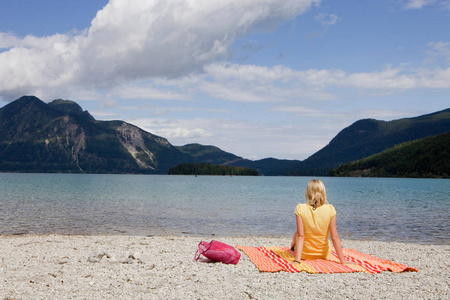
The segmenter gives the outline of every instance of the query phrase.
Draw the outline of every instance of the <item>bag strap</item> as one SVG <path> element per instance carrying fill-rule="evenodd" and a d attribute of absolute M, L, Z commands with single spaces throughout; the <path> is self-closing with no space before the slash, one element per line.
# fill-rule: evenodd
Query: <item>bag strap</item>
<path fill-rule="evenodd" d="M 198 244 L 198 248 L 196 252 L 194 257 L 194 261 L 197 261 L 200 257 L 200 255 L 204 252 L 200 253 L 199 249 L 200 251 L 200 245 L 204 242 L 202 241 Z"/>
<path fill-rule="evenodd" d="M 197 261 L 199 258 L 200 257 L 199 250 L 197 250 L 194 257 L 194 261 Z"/>
<path fill-rule="evenodd" d="M 201 251 L 200 250 L 200 245 L 204 242 L 202 241 L 198 244 L 198 248 L 196 252 L 194 257 L 194 261 L 196 261 L 201 257 L 199 256 L 206 252 L 210 249 L 214 241 L 213 239 L 209 244 L 209 246 L 205 249 Z"/>

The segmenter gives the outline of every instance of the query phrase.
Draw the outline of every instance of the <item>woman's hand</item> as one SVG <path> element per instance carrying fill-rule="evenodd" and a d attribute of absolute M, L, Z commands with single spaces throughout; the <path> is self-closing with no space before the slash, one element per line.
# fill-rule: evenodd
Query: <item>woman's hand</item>
<path fill-rule="evenodd" d="M 351 261 L 343 260 L 345 261 L 341 261 L 340 264 L 354 264 L 354 262 L 349 262 Z"/>

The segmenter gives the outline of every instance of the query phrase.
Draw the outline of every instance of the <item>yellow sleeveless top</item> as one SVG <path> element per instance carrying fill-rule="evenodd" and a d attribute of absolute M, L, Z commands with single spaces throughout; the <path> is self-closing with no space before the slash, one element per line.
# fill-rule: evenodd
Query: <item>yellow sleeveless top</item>
<path fill-rule="evenodd" d="M 329 234 L 330 220 L 337 214 L 333 206 L 329 204 L 325 204 L 313 210 L 313 207 L 307 204 L 303 203 L 297 205 L 294 213 L 302 218 L 304 231 L 304 244 L 301 259 L 310 259 L 327 258 L 327 257 L 331 251 L 331 245 L 328 239 Z"/>

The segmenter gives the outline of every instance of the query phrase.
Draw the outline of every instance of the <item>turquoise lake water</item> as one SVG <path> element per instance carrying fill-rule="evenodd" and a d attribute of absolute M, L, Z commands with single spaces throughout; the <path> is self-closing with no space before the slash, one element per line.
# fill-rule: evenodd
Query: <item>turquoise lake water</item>
<path fill-rule="evenodd" d="M 264 177 L 128 175 L 54 174 L 20 174 L 0 173 L 0 234 L 44 234 L 49 233 L 72 234 L 168 235 L 221 236 L 291 236 L 295 230 L 294 208 L 300 202 L 305 202 L 304 193 L 309 177 Z M 338 232 L 342 238 L 434 244 L 449 244 L 450 196 L 450 180 L 440 179 L 343 178 L 326 178 L 321 178 L 326 185 L 329 203 L 333 204 L 337 211 Z"/>

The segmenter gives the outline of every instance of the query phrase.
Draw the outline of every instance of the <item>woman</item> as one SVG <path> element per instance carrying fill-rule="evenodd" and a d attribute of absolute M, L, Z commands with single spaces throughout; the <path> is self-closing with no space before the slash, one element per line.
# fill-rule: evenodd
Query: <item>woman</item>
<path fill-rule="evenodd" d="M 297 228 L 292 241 L 291 250 L 295 251 L 295 259 L 292 263 L 300 263 L 300 259 L 327 259 L 331 251 L 331 246 L 328 238 L 329 234 L 341 264 L 349 263 L 344 259 L 342 248 L 336 226 L 336 212 L 333 206 L 327 203 L 327 199 L 325 187 L 322 181 L 314 179 L 309 182 L 305 194 L 307 203 L 298 204 L 295 211 Z"/>

